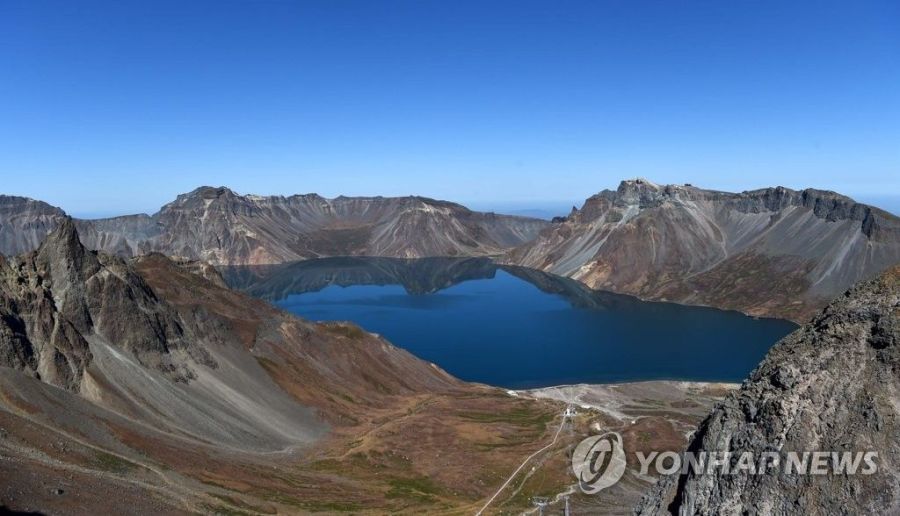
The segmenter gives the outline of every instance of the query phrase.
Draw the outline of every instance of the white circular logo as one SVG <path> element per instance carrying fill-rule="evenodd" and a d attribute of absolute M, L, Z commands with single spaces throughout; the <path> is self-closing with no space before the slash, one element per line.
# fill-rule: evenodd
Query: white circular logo
<path fill-rule="evenodd" d="M 587 494 L 594 494 L 617 483 L 623 475 L 626 467 L 626 458 L 621 435 L 616 432 L 609 432 L 604 434 L 592 436 L 585 439 L 574 450 L 572 458 L 572 468 L 582 491 Z"/>

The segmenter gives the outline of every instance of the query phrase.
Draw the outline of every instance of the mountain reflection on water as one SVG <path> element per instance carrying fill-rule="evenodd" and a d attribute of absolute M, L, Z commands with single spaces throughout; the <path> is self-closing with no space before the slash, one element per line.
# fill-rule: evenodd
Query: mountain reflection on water
<path fill-rule="evenodd" d="M 525 268 L 498 265 L 486 258 L 435 258 L 413 259 L 345 257 L 319 259 L 280 265 L 223 268 L 221 272 L 230 286 L 271 302 L 302 317 L 315 320 L 350 320 L 462 378 L 515 389 L 574 383 L 599 383 L 661 379 L 712 381 L 742 381 L 775 342 L 797 327 L 793 323 L 772 319 L 755 319 L 736 312 L 644 301 L 628 296 L 592 290 L 576 281 Z"/>

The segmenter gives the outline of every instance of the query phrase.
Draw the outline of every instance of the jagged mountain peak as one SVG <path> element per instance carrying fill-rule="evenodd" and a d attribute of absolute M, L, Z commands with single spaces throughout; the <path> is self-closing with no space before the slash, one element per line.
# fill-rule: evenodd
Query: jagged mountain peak
<path fill-rule="evenodd" d="M 216 198 L 223 196 L 240 196 L 229 187 L 223 186 L 216 187 L 204 185 L 194 189 L 192 191 L 182 195 L 186 197 Z"/>
<path fill-rule="evenodd" d="M 900 506 L 898 487 L 900 459 L 900 376 L 900 266 L 894 266 L 875 279 L 855 286 L 827 306 L 818 316 L 774 346 L 740 389 L 729 395 L 700 426 L 687 449 L 696 453 L 730 454 L 735 458 L 747 453 L 757 458 L 768 452 L 780 453 L 782 464 L 788 452 L 861 453 L 876 450 L 877 474 L 796 474 L 773 472 L 762 474 L 732 471 L 664 477 L 636 510 L 641 514 L 697 514 L 740 513 L 742 508 L 755 507 L 774 514 L 895 514 Z"/>
<path fill-rule="evenodd" d="M 81 241 L 74 221 L 69 217 L 64 217 L 55 230 L 51 232 L 35 253 L 34 262 L 40 274 L 48 274 L 52 280 L 51 287 L 57 297 L 61 296 L 65 293 L 78 288 L 77 284 L 84 281 L 100 270 L 101 264 L 93 252 L 87 250 Z"/>
<path fill-rule="evenodd" d="M 207 206 L 211 203 L 237 201 L 245 200 L 245 197 L 224 186 L 217 187 L 207 186 L 201 186 L 189 192 L 178 195 L 175 200 L 163 206 L 157 215 L 174 208 L 188 206 L 196 206 L 200 205 Z"/>
<path fill-rule="evenodd" d="M 64 216 L 60 221 L 56 228 L 50 233 L 38 249 L 38 255 L 63 254 L 69 257 L 75 257 L 86 254 L 87 252 L 80 240 L 77 228 L 72 218 L 68 216 Z"/>
<path fill-rule="evenodd" d="M 622 181 L 615 192 L 615 197 L 620 203 L 631 204 L 639 204 L 643 207 L 647 205 L 656 204 L 664 197 L 672 197 L 671 186 L 661 186 L 648 180 L 641 178 Z"/>
<path fill-rule="evenodd" d="M 642 177 L 635 178 L 622 180 L 616 190 L 620 192 L 632 190 L 641 190 L 658 191 L 665 187 L 654 182 Z"/>

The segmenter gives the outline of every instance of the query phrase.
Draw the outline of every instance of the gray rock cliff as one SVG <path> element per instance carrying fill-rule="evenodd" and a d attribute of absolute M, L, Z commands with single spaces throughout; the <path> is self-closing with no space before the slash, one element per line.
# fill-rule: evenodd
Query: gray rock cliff
<path fill-rule="evenodd" d="M 700 426 L 687 449 L 694 452 L 730 452 L 735 460 L 746 451 L 757 457 L 766 452 L 776 452 L 784 459 L 786 452 L 877 452 L 877 472 L 869 475 L 855 474 L 802 475 L 778 470 L 755 475 L 747 472 L 722 472 L 664 477 L 636 510 L 636 514 L 897 514 L 900 509 L 900 267 L 895 267 L 876 279 L 862 283 L 831 303 L 821 314 L 777 344 L 739 390 L 729 395 Z"/>

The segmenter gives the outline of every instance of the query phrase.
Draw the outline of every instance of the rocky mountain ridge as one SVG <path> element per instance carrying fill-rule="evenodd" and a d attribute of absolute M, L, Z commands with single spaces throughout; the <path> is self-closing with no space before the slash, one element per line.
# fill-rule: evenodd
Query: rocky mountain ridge
<path fill-rule="evenodd" d="M 8 338 L 0 339 L 0 356 L 4 357 L 2 365 L 19 369 L 50 384 L 77 392 L 82 390 L 85 370 L 92 361 L 89 340 L 95 337 L 117 344 L 120 348 L 136 355 L 142 363 L 181 378 L 191 373 L 185 370 L 179 372 L 170 359 L 172 349 L 185 347 L 186 339 L 173 311 L 158 303 L 150 289 L 134 271 L 119 258 L 88 252 L 80 243 L 73 221 L 64 218 L 55 231 L 31 254 L 6 260 L 0 265 L 1 333 Z"/>
<path fill-rule="evenodd" d="M 868 279 L 900 261 L 900 219 L 889 213 L 832 192 L 811 189 L 798 191 L 781 187 L 734 193 L 705 190 L 688 185 L 657 185 L 644 179 L 623 181 L 615 191 L 607 190 L 593 196 L 559 223 L 543 231 L 538 238 L 507 253 L 501 261 L 575 278 L 593 288 L 634 295 L 642 298 L 739 310 L 753 315 L 783 317 L 802 322 L 845 289 L 860 280 Z"/>
<path fill-rule="evenodd" d="M 89 248 L 128 257 L 154 252 L 206 261 L 214 265 L 247 265 L 280 263 L 318 257 L 359 255 L 413 258 L 432 256 L 474 256 L 495 255 L 535 237 L 549 222 L 543 220 L 471 211 L 459 204 L 420 197 L 340 197 L 328 199 L 315 194 L 284 196 L 240 195 L 227 188 L 202 187 L 180 196 L 153 215 L 134 215 L 102 219 L 76 221 L 82 240 Z M 21 198 L 5 197 L 0 200 L 0 253 L 10 255 L 32 250 L 65 215 L 62 211 L 40 202 Z"/>
<path fill-rule="evenodd" d="M 831 303 L 819 316 L 777 344 L 739 390 L 729 395 L 700 426 L 687 449 L 693 452 L 730 453 L 734 461 L 746 452 L 757 458 L 767 452 L 778 453 L 783 463 L 787 452 L 877 453 L 875 474 L 850 474 L 804 475 L 779 471 L 756 474 L 732 471 L 662 477 L 655 491 L 646 497 L 635 511 L 640 514 L 732 514 L 754 512 L 765 514 L 896 514 L 900 508 L 900 379 L 897 373 L 900 363 L 900 267 L 894 267 L 875 280 L 858 285 Z"/>

